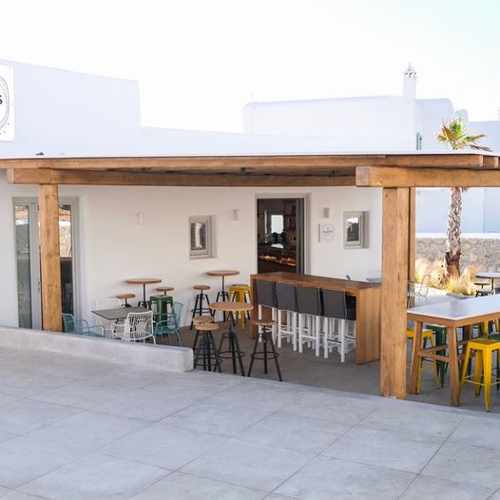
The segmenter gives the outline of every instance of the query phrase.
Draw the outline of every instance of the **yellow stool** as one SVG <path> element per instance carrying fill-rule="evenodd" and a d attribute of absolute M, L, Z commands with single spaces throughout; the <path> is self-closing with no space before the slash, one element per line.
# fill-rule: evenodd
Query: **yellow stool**
<path fill-rule="evenodd" d="M 249 285 L 245 284 L 234 284 L 229 287 L 228 291 L 230 300 L 234 302 L 240 302 L 251 303 L 251 295 L 250 297 L 251 290 Z M 238 311 L 237 316 L 244 326 L 246 318 L 250 319 L 249 313 L 239 313 Z"/>
<path fill-rule="evenodd" d="M 476 385 L 475 391 L 475 395 L 479 396 L 482 387 L 484 387 L 484 400 L 486 411 L 491 411 L 491 386 L 500 384 L 500 379 L 497 372 L 493 380 L 493 357 L 496 350 L 499 357 L 500 353 L 500 341 L 495 339 L 485 338 L 479 338 L 477 339 L 469 340 L 466 345 L 465 354 L 462 370 L 461 384 L 468 382 Z M 468 376 L 468 366 L 474 353 L 476 358 L 472 376 Z"/>
<path fill-rule="evenodd" d="M 433 330 L 427 329 L 422 329 L 422 348 L 426 347 L 427 342 L 430 342 L 430 347 L 435 347 L 435 335 Z M 439 375 L 437 361 L 434 361 L 433 364 L 434 377 L 436 382 L 440 385 L 440 380 Z M 412 328 L 407 328 L 406 333 L 407 339 L 414 342 L 415 337 L 415 330 Z M 420 393 L 421 385 L 421 378 L 418 382 L 417 392 Z M 413 356 L 410 362 L 413 363 Z M 422 374 L 422 370 L 420 370 L 420 374 Z M 422 357 L 422 364 L 424 360 Z"/>

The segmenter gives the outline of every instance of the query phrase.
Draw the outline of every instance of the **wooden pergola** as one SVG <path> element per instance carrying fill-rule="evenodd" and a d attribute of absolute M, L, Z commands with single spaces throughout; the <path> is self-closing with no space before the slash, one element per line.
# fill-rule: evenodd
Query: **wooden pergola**
<path fill-rule="evenodd" d="M 414 278 L 415 246 L 415 187 L 500 187 L 499 156 L 469 153 L 465 154 L 416 154 L 356 154 L 222 156 L 142 157 L 43 157 L 0 159 L 0 169 L 6 169 L 9 183 L 39 185 L 40 235 L 43 323 L 44 329 L 61 330 L 61 301 L 59 256 L 58 185 L 171 186 L 273 187 L 346 186 L 383 188 L 383 273 L 381 319 L 381 355 L 380 388 L 383 395 L 404 398 L 407 392 L 406 375 L 406 319 L 408 281 Z"/>

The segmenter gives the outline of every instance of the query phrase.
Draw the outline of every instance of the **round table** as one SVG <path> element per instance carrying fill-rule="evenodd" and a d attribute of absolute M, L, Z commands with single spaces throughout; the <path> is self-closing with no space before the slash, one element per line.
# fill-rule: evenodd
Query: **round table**
<path fill-rule="evenodd" d="M 233 372 L 236 375 L 238 371 L 237 366 L 237 361 L 242 376 L 245 376 L 245 373 L 242 360 L 242 353 L 239 345 L 239 341 L 235 330 L 234 329 L 235 324 L 234 315 L 236 313 L 245 313 L 253 310 L 253 305 L 245 302 L 235 302 L 223 301 L 210 304 L 209 307 L 212 311 L 219 311 L 229 315 L 230 317 L 228 331 L 223 333 L 220 340 L 218 351 L 221 358 L 229 358 L 232 360 Z M 228 348 L 225 352 L 222 349 L 224 341 L 227 337 L 228 343 Z M 230 356 L 224 356 L 224 354 L 228 355 Z"/>
<path fill-rule="evenodd" d="M 216 301 L 222 300 L 223 301 L 229 300 L 229 296 L 225 290 L 225 277 L 230 276 L 235 276 L 240 274 L 240 272 L 236 270 L 216 270 L 214 271 L 208 271 L 206 276 L 217 277 L 221 277 L 221 290 L 218 292 Z"/>
<path fill-rule="evenodd" d="M 143 289 L 143 301 L 139 304 L 145 307 L 147 307 L 146 292 L 146 285 L 153 284 L 157 284 L 162 282 L 162 280 L 158 278 L 133 278 L 135 279 L 130 279 L 126 280 L 127 285 L 128 284 L 137 285 L 142 285 Z"/>
<path fill-rule="evenodd" d="M 483 279 L 489 279 L 491 282 L 491 291 L 493 295 L 495 292 L 495 279 L 500 279 L 500 272 L 478 272 L 480 273 L 476 273 L 476 278 Z"/>

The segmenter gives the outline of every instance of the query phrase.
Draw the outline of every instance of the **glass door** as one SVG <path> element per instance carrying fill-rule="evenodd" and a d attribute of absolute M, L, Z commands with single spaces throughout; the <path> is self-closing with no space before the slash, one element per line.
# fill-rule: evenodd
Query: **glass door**
<path fill-rule="evenodd" d="M 36 199 L 15 199 L 14 204 L 16 245 L 19 327 L 40 329 L 42 324 L 40 259 L 38 205 Z M 74 313 L 75 309 L 75 271 L 74 247 L 75 231 L 75 219 L 76 201 L 64 201 L 60 204 L 59 212 L 60 255 L 61 269 L 61 297 L 63 313 Z"/>

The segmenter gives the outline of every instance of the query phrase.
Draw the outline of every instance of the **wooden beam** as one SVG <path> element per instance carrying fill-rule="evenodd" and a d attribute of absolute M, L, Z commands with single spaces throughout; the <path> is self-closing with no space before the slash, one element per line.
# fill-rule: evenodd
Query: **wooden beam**
<path fill-rule="evenodd" d="M 223 174 L 213 174 L 209 175 L 195 174 L 149 173 L 122 171 L 104 171 L 92 170 L 88 171 L 41 169 L 9 169 L 7 174 L 8 182 L 15 184 L 44 184 L 103 185 L 110 185 L 123 186 L 127 185 L 146 186 L 226 186 L 230 187 L 291 186 L 354 186 L 355 180 L 353 176 L 315 176 L 263 175 Z"/>
<path fill-rule="evenodd" d="M 0 168 L 43 168 L 66 169 L 139 169 L 143 168 L 182 171 L 210 170 L 215 171 L 236 171 L 243 169 L 258 171 L 266 168 L 275 171 L 292 168 L 323 169 L 351 168 L 364 165 L 404 167 L 466 168 L 498 167 L 498 157 L 491 155 L 486 156 L 477 153 L 463 154 L 448 153 L 448 154 L 325 154 L 281 155 L 211 156 L 154 156 L 122 157 L 41 157 L 0 159 Z"/>
<path fill-rule="evenodd" d="M 356 185 L 360 187 L 476 187 L 500 187 L 500 169 L 458 169 L 451 171 L 449 169 L 437 168 L 411 168 L 389 167 L 379 167 L 365 166 L 356 168 Z"/>
<path fill-rule="evenodd" d="M 62 331 L 61 279 L 60 262 L 59 218 L 58 185 L 39 185 L 39 206 L 40 240 L 41 285 L 42 295 L 42 326 L 44 330 L 57 331 Z"/>
<path fill-rule="evenodd" d="M 383 193 L 383 226 L 382 277 L 381 338 L 380 387 L 382 395 L 400 398 L 406 398 L 406 323 L 408 271 L 409 193 L 408 188 L 384 188 Z"/>
<path fill-rule="evenodd" d="M 414 282 L 415 280 L 416 249 L 416 188 L 409 188 L 409 216 L 408 239 L 408 280 Z"/>

